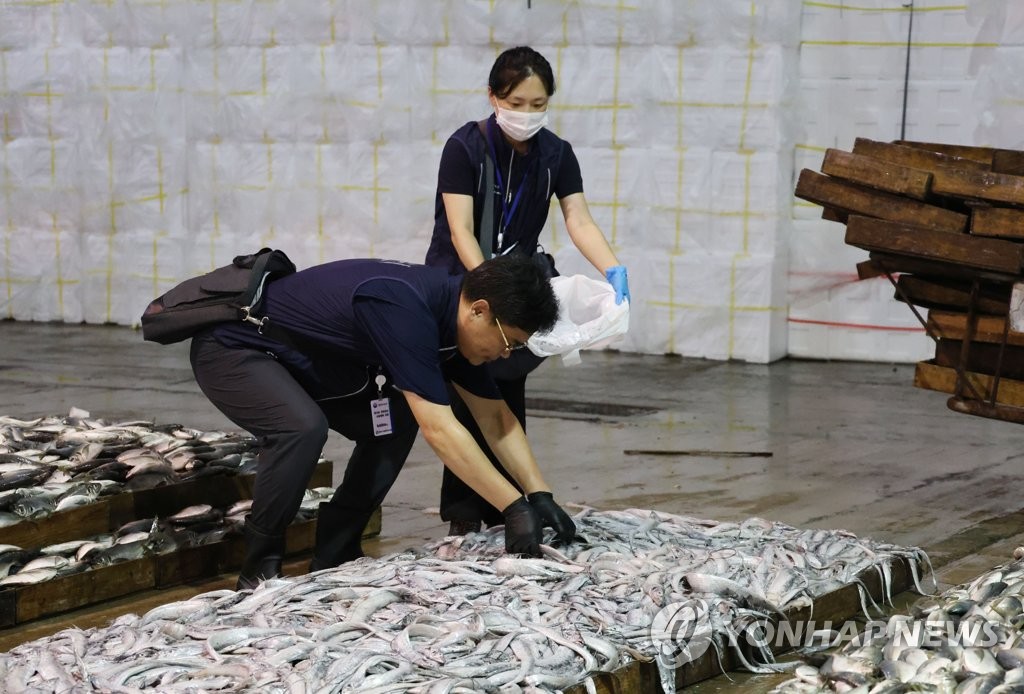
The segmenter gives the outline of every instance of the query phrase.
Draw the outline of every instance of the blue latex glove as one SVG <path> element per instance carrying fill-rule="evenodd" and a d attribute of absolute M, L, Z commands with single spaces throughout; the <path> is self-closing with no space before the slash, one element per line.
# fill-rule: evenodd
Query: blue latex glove
<path fill-rule="evenodd" d="M 627 276 L 627 271 L 625 266 L 619 265 L 606 269 L 606 280 L 612 285 L 616 293 L 616 304 L 620 305 L 624 299 L 629 301 L 630 299 Z"/>

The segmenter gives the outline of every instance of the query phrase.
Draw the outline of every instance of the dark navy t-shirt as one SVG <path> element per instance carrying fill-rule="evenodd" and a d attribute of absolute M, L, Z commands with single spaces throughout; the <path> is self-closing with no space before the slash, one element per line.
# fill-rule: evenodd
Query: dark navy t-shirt
<path fill-rule="evenodd" d="M 254 325 L 240 322 L 220 324 L 212 333 L 219 342 L 230 347 L 253 347 L 270 351 L 291 370 L 315 399 L 349 394 L 377 374 L 378 367 L 399 390 L 412 392 L 435 404 L 450 405 L 446 382 L 454 382 L 477 396 L 496 399 L 501 397 L 485 366 L 472 366 L 456 349 L 456 323 L 461 277 L 449 277 L 443 269 L 384 260 L 342 260 L 315 266 L 278 279 L 267 286 L 261 313 L 296 337 L 302 349 L 292 349 L 258 334 Z"/>
<path fill-rule="evenodd" d="M 443 148 L 438 171 L 437 193 L 451 193 L 474 196 L 478 187 L 479 172 L 471 160 L 465 146 L 454 137 L 450 137 Z M 564 148 L 556 180 L 543 182 L 558 199 L 583 191 L 581 169 L 574 151 L 569 143 L 563 140 Z M 536 156 L 536 149 L 532 147 L 525 156 L 513 156 L 513 148 L 500 136 L 494 140 L 504 185 L 509 187 L 508 172 L 511 171 L 511 187 L 513 191 L 517 190 L 527 172 L 533 170 L 531 166 Z M 539 176 L 545 172 L 534 173 Z"/>
<path fill-rule="evenodd" d="M 517 154 L 502 135 L 493 115 L 487 118 L 484 135 L 477 121 L 466 123 L 449 138 L 443 149 L 438 171 L 438 181 L 435 199 L 435 224 L 425 260 L 428 265 L 445 267 L 450 274 L 462 274 L 465 269 L 454 246 L 443 199 L 446 193 L 472 196 L 473 200 L 473 234 L 479 238 L 486 228 L 491 230 L 491 237 L 480 242 L 485 258 L 512 250 L 530 256 L 534 255 L 548 216 L 552 194 L 560 199 L 583 191 L 580 165 L 570 144 L 547 129 L 542 129 L 529 143 L 526 155 Z M 486 178 L 485 162 L 494 160 L 493 219 L 490 224 L 482 218 L 488 197 L 484 190 Z M 503 232 L 499 243 L 497 231 L 500 227 Z"/>

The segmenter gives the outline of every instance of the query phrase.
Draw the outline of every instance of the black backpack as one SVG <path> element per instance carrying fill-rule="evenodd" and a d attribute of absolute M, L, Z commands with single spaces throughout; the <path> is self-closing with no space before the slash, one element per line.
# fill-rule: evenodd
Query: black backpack
<path fill-rule="evenodd" d="M 259 326 L 260 332 L 274 338 L 287 340 L 287 336 L 276 326 L 270 326 L 268 318 L 253 315 L 259 305 L 265 284 L 272 279 L 294 273 L 297 268 L 283 251 L 264 248 L 253 254 L 237 256 L 232 263 L 200 276 L 185 280 L 150 303 L 141 317 L 143 339 L 166 345 L 190 338 L 201 330 L 217 323 L 238 320 L 250 322 Z"/>

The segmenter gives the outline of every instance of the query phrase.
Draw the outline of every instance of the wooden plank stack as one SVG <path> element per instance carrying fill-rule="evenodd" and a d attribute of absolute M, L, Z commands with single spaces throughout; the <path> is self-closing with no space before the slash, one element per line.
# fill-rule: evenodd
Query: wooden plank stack
<path fill-rule="evenodd" d="M 895 299 L 910 304 L 936 342 L 935 358 L 918 364 L 914 385 L 955 395 L 947 404 L 956 411 L 1024 423 L 1024 334 L 1010 329 L 1009 311 L 1013 285 L 1024 280 L 1024 151 L 909 141 L 881 142 L 858 138 L 851 152 L 827 149 L 820 171 L 802 170 L 794 194 L 824 207 L 823 218 L 846 225 L 845 243 L 867 250 L 870 259 L 856 266 L 861 279 L 886 275 L 895 282 Z M 917 307 L 929 310 L 926 322 Z"/>

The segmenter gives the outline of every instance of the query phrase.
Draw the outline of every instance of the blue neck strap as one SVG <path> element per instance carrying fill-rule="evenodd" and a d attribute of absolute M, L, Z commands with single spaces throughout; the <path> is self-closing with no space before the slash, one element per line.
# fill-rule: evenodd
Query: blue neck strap
<path fill-rule="evenodd" d="M 494 133 L 494 124 L 492 119 L 488 119 L 487 123 L 488 131 L 488 141 L 495 168 L 495 173 L 502 204 L 502 213 L 499 225 L 499 236 L 503 237 L 505 230 L 509 224 L 518 206 L 526 184 L 527 172 L 525 172 L 510 205 L 509 206 L 507 191 L 504 195 L 500 193 L 505 187 L 494 142 L 495 137 L 501 136 Z M 498 247 L 497 251 L 499 254 L 502 249 Z M 511 180 L 507 183 L 510 187 Z"/>

